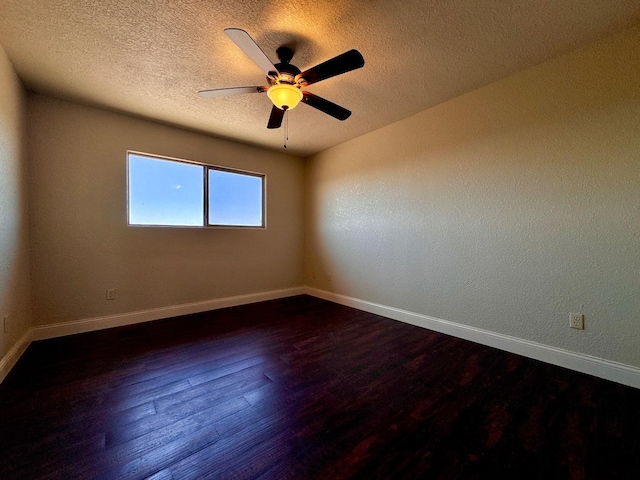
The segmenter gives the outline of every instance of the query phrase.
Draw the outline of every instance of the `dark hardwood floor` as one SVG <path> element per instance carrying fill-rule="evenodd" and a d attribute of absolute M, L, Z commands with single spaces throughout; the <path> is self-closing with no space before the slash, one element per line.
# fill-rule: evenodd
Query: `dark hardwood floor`
<path fill-rule="evenodd" d="M 127 478 L 178 479 L 205 478 L 273 479 L 338 478 L 387 479 L 513 479 L 518 478 L 569 479 L 597 478 L 608 479 L 640 479 L 640 390 L 630 388 L 306 296 L 302 296 L 126 327 L 33 343 L 0 387 L 0 479 L 103 479 Z"/>

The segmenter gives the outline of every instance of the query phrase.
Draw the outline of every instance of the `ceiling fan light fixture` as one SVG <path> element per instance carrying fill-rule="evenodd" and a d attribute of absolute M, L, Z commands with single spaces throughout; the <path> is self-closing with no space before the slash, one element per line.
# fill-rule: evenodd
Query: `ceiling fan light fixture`
<path fill-rule="evenodd" d="M 282 110 L 290 110 L 296 107 L 303 97 L 303 94 L 301 90 L 295 86 L 283 83 L 272 85 L 267 91 L 267 95 L 276 107 Z"/>

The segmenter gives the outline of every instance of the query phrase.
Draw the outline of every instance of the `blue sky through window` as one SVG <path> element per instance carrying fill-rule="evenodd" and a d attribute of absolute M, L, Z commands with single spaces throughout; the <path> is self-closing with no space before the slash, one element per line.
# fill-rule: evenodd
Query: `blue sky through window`
<path fill-rule="evenodd" d="M 198 226 L 203 226 L 204 179 L 202 166 L 129 154 L 129 223 L 139 225 Z"/>
<path fill-rule="evenodd" d="M 218 225 L 263 226 L 263 211 L 262 207 L 263 195 L 263 177 L 216 170 L 211 169 L 209 173 L 209 224 Z"/>

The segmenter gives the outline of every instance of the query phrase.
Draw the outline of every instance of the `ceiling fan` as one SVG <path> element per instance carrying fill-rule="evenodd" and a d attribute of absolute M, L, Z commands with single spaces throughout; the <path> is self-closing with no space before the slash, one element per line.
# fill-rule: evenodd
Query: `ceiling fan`
<path fill-rule="evenodd" d="M 347 119 L 351 114 L 349 110 L 303 89 L 310 85 L 364 66 L 364 60 L 362 56 L 357 50 L 353 49 L 302 72 L 295 66 L 290 63 L 294 53 L 292 49 L 282 46 L 275 51 L 281 63 L 274 65 L 246 31 L 236 28 L 228 28 L 223 31 L 265 74 L 269 86 L 253 86 L 224 88 L 198 91 L 199 95 L 205 98 L 213 98 L 230 95 L 249 93 L 262 93 L 266 92 L 273 105 L 267 128 L 271 129 L 280 128 L 286 111 L 294 108 L 300 101 L 342 121 Z"/>

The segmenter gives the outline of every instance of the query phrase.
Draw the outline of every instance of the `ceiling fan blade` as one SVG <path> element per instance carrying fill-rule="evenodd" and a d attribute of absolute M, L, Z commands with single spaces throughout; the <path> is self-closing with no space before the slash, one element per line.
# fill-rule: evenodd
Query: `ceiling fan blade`
<path fill-rule="evenodd" d="M 352 112 L 336 104 L 314 94 L 305 91 L 303 94 L 302 102 L 323 112 L 339 120 L 343 121 L 350 117 Z"/>
<path fill-rule="evenodd" d="M 245 87 L 240 87 L 224 88 L 205 90 L 199 91 L 198 93 L 201 97 L 206 98 L 213 98 L 225 96 L 238 94 L 255 93 L 260 93 L 265 92 L 269 87 L 255 86 L 249 86 Z"/>
<path fill-rule="evenodd" d="M 266 55 L 248 33 L 242 29 L 234 28 L 228 28 L 223 31 L 252 61 L 258 65 L 267 76 L 270 72 L 274 72 L 279 75 L 279 73 L 276 68 Z"/>
<path fill-rule="evenodd" d="M 280 128 L 285 114 L 285 110 L 281 110 L 274 105 L 271 112 L 267 127 L 269 129 L 275 129 Z"/>
<path fill-rule="evenodd" d="M 364 58 L 357 50 L 353 49 L 324 62 L 301 73 L 296 76 L 296 81 L 303 79 L 303 84 L 310 85 L 332 77 L 341 74 L 360 68 L 364 66 Z"/>

